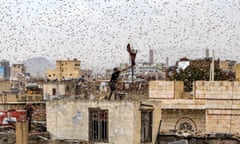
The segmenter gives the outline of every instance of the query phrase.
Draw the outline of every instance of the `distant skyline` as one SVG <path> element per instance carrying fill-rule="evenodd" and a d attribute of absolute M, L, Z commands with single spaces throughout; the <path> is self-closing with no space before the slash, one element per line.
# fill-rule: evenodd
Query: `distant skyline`
<path fill-rule="evenodd" d="M 89 68 L 95 71 L 100 71 L 117 66 L 121 63 L 129 63 L 128 54 L 126 50 L 127 43 L 131 43 L 134 48 L 138 50 L 137 62 L 149 60 L 149 48 L 153 49 L 154 53 L 154 62 L 166 63 L 166 57 L 169 57 L 170 64 L 172 64 L 181 57 L 187 57 L 192 59 L 205 57 L 205 52 L 207 48 L 210 50 L 210 57 L 213 49 L 215 50 L 215 57 L 223 60 L 227 59 L 240 61 L 240 1 L 232 0 L 190 0 L 186 1 L 178 0 L 33 0 L 0 0 L 0 55 L 1 59 L 6 59 L 13 63 L 19 63 L 29 58 L 41 56 L 45 57 L 53 62 L 59 59 L 76 58 L 82 61 L 83 68 Z"/>

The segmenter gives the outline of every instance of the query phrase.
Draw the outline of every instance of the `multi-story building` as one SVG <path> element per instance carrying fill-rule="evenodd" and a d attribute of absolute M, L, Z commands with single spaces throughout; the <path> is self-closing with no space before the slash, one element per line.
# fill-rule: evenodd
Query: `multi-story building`
<path fill-rule="evenodd" d="M 59 81 L 71 79 L 77 79 L 81 77 L 80 62 L 80 61 L 76 59 L 71 60 L 67 59 L 69 60 L 57 60 L 56 63 L 56 69 L 52 70 L 48 70 L 47 74 L 47 78 L 50 80 L 57 80 Z"/>
<path fill-rule="evenodd" d="M 190 65 L 197 67 L 201 69 L 210 68 L 210 66 L 212 62 L 212 58 L 196 59 L 192 60 L 185 57 L 182 58 L 178 61 L 177 61 L 176 65 L 178 69 L 183 69 Z M 214 60 L 214 64 L 216 68 L 220 68 L 220 60 L 218 59 L 219 60 Z"/>
<path fill-rule="evenodd" d="M 238 62 L 231 60 L 226 60 L 224 61 L 220 61 L 220 68 L 225 71 L 235 71 L 236 67 L 236 63 Z"/>
<path fill-rule="evenodd" d="M 81 78 L 88 81 L 94 80 L 93 79 L 92 75 L 93 71 L 88 69 L 82 69 L 81 72 Z"/>
<path fill-rule="evenodd" d="M 185 57 L 182 58 L 178 61 L 177 61 L 175 66 L 170 66 L 166 71 L 166 77 L 170 79 L 177 73 L 175 72 L 179 72 L 181 70 L 185 70 L 187 67 L 192 66 L 196 67 L 202 70 L 205 69 L 210 69 L 211 64 L 212 62 L 212 58 L 197 59 L 191 60 L 193 59 L 189 59 Z M 219 60 L 214 60 L 214 67 L 218 69 L 220 68 L 220 60 L 218 59 Z"/>
<path fill-rule="evenodd" d="M 236 63 L 235 70 L 235 79 L 236 81 L 240 81 L 240 63 L 238 63 L 237 65 Z"/>
<path fill-rule="evenodd" d="M 66 96 L 68 97 L 76 95 L 77 83 L 76 81 L 65 81 L 67 82 L 59 81 L 61 82 L 57 81 L 51 81 L 53 82 L 48 82 L 43 84 L 43 99 L 46 100 L 51 100 L 55 98 L 66 97 Z"/>
<path fill-rule="evenodd" d="M 45 105 L 45 101 L 43 101 L 42 96 L 42 87 L 40 82 L 32 83 L 27 83 L 23 86 L 25 86 L 24 90 L 20 91 L 22 90 L 18 88 L 12 88 L 12 82 L 8 80 L 1 80 L 0 83 L 0 98 L 1 102 L 0 106 L 1 112 L 1 118 L 3 118 L 3 113 L 8 113 L 9 122 L 7 119 L 4 123 L 0 119 L 0 125 L 3 126 L 10 126 L 9 123 L 18 121 L 16 117 L 16 115 L 11 115 L 10 111 L 14 113 L 18 111 L 22 111 L 25 112 L 25 108 L 27 104 L 32 103 L 34 107 L 34 114 L 32 120 L 36 122 L 37 121 L 46 121 Z M 20 117 L 22 118 L 26 117 L 25 116 L 25 114 L 24 117 Z M 21 121 L 24 119 L 20 119 Z"/>
<path fill-rule="evenodd" d="M 217 143 L 213 140 L 220 142 L 220 138 L 225 141 L 230 140 L 234 141 L 225 143 L 236 144 L 239 138 L 239 132 L 240 128 L 238 119 L 240 111 L 239 102 L 240 83 L 236 81 L 198 81 L 194 82 L 194 88 L 191 95 L 184 92 L 184 83 L 181 81 L 149 81 L 148 97 L 143 97 L 139 94 L 135 95 L 140 99 L 132 99 L 133 94 L 129 95 L 123 100 L 108 101 L 103 99 L 90 100 L 72 99 L 54 100 L 49 102 L 46 107 L 47 117 L 47 128 L 51 135 L 56 139 L 62 138 L 69 139 L 81 139 L 96 143 L 114 143 L 118 144 L 127 143 L 169 143 L 179 139 L 184 139 L 190 143 L 204 143 L 208 140 L 211 143 Z M 76 131 L 83 131 L 86 133 L 76 133 Z"/>
<path fill-rule="evenodd" d="M 133 69 L 133 75 L 134 79 L 138 78 L 142 78 L 147 79 L 150 77 L 154 77 L 154 79 L 163 79 L 165 76 L 164 72 L 163 74 L 164 68 L 164 64 L 160 63 L 155 64 L 145 63 L 137 63 L 135 67 Z M 126 79 L 131 79 L 132 77 L 132 69 L 128 69 L 128 70 L 122 73 L 120 77 Z M 107 69 L 105 73 L 105 77 L 110 79 L 111 75 L 113 72 L 113 70 L 111 69 Z M 120 64 L 120 69 L 123 69 L 127 67 L 129 65 L 125 63 L 121 63 L 123 64 Z"/>
<path fill-rule="evenodd" d="M 19 77 L 24 77 L 26 72 L 26 66 L 23 64 L 13 64 L 11 67 L 11 69 L 10 80 L 17 81 L 21 78 Z"/>
<path fill-rule="evenodd" d="M 154 79 L 162 79 L 164 77 L 163 72 L 163 64 L 158 64 L 142 63 L 138 63 L 133 69 L 134 78 L 141 77 L 141 78 L 145 78 L 145 79 L 150 77 L 154 77 Z M 123 74 L 123 75 L 128 77 L 132 77 L 132 69 L 130 69 Z M 127 66 L 123 67 L 122 65 L 122 68 L 124 68 Z"/>
<path fill-rule="evenodd" d="M 0 61 L 0 79 L 5 79 L 3 80 L 9 79 L 10 75 L 10 66 L 9 61 L 5 60 L 1 60 L 3 61 Z"/>
<path fill-rule="evenodd" d="M 23 93 L 25 92 L 25 88 L 27 80 L 30 77 L 28 76 L 27 75 L 26 70 L 26 66 L 23 64 L 12 64 L 11 68 L 10 72 L 11 70 L 10 79 L 10 91 L 12 92 L 19 93 Z"/>

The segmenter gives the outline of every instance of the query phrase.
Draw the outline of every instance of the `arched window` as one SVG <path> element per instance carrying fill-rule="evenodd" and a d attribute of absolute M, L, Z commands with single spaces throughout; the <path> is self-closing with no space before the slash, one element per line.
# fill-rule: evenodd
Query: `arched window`
<path fill-rule="evenodd" d="M 187 117 L 184 117 L 182 118 L 177 121 L 175 129 L 179 131 L 186 132 L 191 132 L 193 133 L 197 131 L 197 128 L 195 123 L 192 119 Z"/>

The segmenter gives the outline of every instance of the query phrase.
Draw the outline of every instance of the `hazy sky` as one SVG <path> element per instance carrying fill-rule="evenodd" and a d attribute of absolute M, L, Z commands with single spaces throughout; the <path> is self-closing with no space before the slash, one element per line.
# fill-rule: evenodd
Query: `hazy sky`
<path fill-rule="evenodd" d="M 148 61 L 149 48 L 154 49 L 154 60 L 157 62 L 165 62 L 167 56 L 171 63 L 182 57 L 186 56 L 190 58 L 200 58 L 204 57 L 206 48 L 215 50 L 215 56 L 224 59 L 240 60 L 240 0 L 0 0 L 0 58 L 9 60 L 13 63 L 21 62 L 28 58 L 39 56 L 43 56 L 49 59 L 54 60 L 59 59 L 76 58 L 82 61 L 83 67 L 93 68 L 95 70 L 100 70 L 117 66 L 122 62 L 128 62 L 126 46 L 129 41 L 138 51 L 137 62 Z"/>

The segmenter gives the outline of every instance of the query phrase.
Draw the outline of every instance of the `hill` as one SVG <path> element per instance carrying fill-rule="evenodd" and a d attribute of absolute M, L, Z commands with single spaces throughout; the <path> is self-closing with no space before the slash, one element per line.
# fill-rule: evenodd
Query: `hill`
<path fill-rule="evenodd" d="M 55 65 L 49 61 L 49 60 L 44 57 L 35 57 L 33 58 L 27 59 L 27 60 L 23 62 L 26 67 L 26 72 L 31 74 L 31 76 L 35 78 L 40 78 L 38 77 L 44 78 L 46 75 L 47 70 L 52 69 L 56 68 L 55 67 Z"/>

